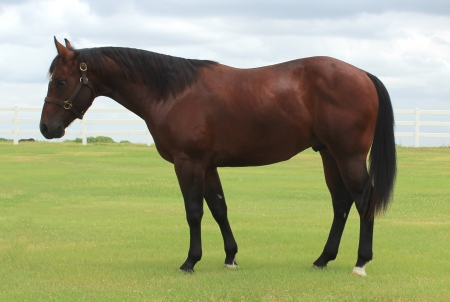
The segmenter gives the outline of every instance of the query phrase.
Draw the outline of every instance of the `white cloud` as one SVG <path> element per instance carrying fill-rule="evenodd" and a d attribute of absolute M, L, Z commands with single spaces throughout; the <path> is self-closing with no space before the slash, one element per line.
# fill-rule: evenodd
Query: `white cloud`
<path fill-rule="evenodd" d="M 348 62 L 379 76 L 386 84 L 392 96 L 394 107 L 401 108 L 419 107 L 433 109 L 450 109 L 450 89 L 447 84 L 450 79 L 450 25 L 449 6 L 438 0 L 429 2 L 417 1 L 408 1 L 408 5 L 392 1 L 278 1 L 188 1 L 132 1 L 42 0 L 38 1 L 0 1 L 0 87 L 2 94 L 1 104 L 15 105 L 10 100 L 28 105 L 39 106 L 45 93 L 47 69 L 56 53 L 53 43 L 54 34 L 60 39 L 67 38 L 77 47 L 119 46 L 140 48 L 187 58 L 211 59 L 236 67 L 255 67 L 315 55 L 329 55 Z M 43 90 L 36 89 L 36 85 L 42 85 Z M 96 104 L 105 104 L 100 100 Z"/>
<path fill-rule="evenodd" d="M 431 0 L 427 1 L 417 0 L 400 1 L 384 0 L 344 0 L 340 1 L 320 0 L 313 1 L 305 0 L 281 0 L 276 2 L 269 0 L 229 0 L 225 1 L 195 0 L 188 1 L 180 0 L 153 1 L 139 0 L 98 0 L 94 1 L 88 0 L 81 0 L 89 5 L 98 14 L 102 16 L 116 14 L 122 10 L 132 8 L 151 16 L 173 16 L 189 18 L 198 18 L 206 15 L 217 17 L 231 17 L 242 16 L 249 19 L 331 19 L 345 17 L 361 13 L 379 14 L 390 11 L 397 12 L 417 12 L 436 15 L 450 15 L 450 8 L 446 0 Z"/>

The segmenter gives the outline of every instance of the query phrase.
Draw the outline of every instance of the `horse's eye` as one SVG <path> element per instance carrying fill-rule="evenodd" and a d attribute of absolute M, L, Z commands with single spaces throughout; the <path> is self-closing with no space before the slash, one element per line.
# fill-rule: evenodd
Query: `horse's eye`
<path fill-rule="evenodd" d="M 58 85 L 61 86 L 65 86 L 66 85 L 66 81 L 60 80 L 59 82 L 58 80 Z"/>

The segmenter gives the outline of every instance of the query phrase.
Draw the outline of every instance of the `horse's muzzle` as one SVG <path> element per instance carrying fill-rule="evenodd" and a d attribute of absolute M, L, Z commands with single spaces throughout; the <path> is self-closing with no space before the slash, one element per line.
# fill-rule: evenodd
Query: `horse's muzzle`
<path fill-rule="evenodd" d="M 40 125 L 40 130 L 42 134 L 46 139 L 60 138 L 65 135 L 65 130 L 63 126 L 61 125 L 56 126 L 56 125 L 51 126 L 41 122 Z"/>

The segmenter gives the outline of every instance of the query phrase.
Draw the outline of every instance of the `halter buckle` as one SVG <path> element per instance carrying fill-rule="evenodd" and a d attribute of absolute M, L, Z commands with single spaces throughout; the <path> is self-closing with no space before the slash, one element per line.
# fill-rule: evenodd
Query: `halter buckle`
<path fill-rule="evenodd" d="M 70 110 L 73 105 L 71 102 L 70 104 L 68 100 L 64 102 L 63 107 L 64 109 L 69 110 Z"/>

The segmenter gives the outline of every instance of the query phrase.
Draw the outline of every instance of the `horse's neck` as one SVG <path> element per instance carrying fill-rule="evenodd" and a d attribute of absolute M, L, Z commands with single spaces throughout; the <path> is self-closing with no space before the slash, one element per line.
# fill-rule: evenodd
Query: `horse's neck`
<path fill-rule="evenodd" d="M 112 61 L 108 63 L 110 70 L 105 74 L 108 74 L 107 78 L 99 79 L 101 83 L 100 86 L 102 87 L 100 95 L 108 97 L 112 99 L 140 117 L 146 122 L 149 128 L 152 133 L 152 129 L 162 122 L 173 103 L 169 101 L 162 101 L 158 100 L 158 94 L 154 91 L 152 91 L 151 87 L 143 84 L 130 83 L 123 75 L 120 70 L 120 67 Z"/>
<path fill-rule="evenodd" d="M 115 80 L 114 82 L 106 85 L 107 89 L 103 95 L 112 99 L 134 113 L 142 118 L 144 118 L 148 109 L 149 102 L 151 102 L 151 93 L 150 89 L 141 85 L 129 83 L 125 81 Z"/>

